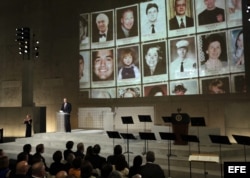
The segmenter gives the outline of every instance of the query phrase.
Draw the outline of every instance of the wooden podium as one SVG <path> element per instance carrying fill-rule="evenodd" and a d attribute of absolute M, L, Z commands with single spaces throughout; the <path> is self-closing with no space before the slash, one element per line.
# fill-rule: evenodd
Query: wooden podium
<path fill-rule="evenodd" d="M 175 133 L 176 137 L 176 139 L 174 143 L 176 145 L 187 145 L 187 142 L 183 140 L 182 141 L 181 135 L 187 135 L 188 133 L 188 127 L 190 120 L 190 118 L 188 114 L 187 113 L 183 113 L 177 112 L 179 113 L 172 113 L 171 118 L 172 116 L 172 124 L 173 132 Z"/>

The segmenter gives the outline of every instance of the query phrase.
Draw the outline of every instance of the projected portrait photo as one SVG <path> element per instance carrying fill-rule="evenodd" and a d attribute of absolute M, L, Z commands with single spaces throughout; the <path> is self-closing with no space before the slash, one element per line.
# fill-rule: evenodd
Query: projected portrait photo
<path fill-rule="evenodd" d="M 199 94 L 198 85 L 198 81 L 197 79 L 193 80 L 193 79 L 191 80 L 181 80 L 173 82 L 170 82 L 170 95 L 192 95 Z"/>
<path fill-rule="evenodd" d="M 94 10 L 88 13 L 83 9 L 76 18 L 79 19 L 79 68 L 79 89 L 81 93 L 89 98 L 119 98 L 156 96 L 195 95 L 213 93 L 243 93 L 245 89 L 242 83 L 247 68 L 244 53 L 244 42 L 246 38 L 243 33 L 243 18 L 242 13 L 245 7 L 243 0 L 148 0 L 150 1 L 127 2 L 111 4 L 107 4 L 96 11 Z"/>
<path fill-rule="evenodd" d="M 118 94 L 119 98 L 132 98 L 141 97 L 141 91 L 139 86 L 131 86 L 129 87 L 122 87 L 118 88 Z"/>
<path fill-rule="evenodd" d="M 139 83 L 141 78 L 141 73 L 139 67 L 140 66 L 139 59 L 139 46 L 127 46 L 129 47 L 118 48 L 117 51 L 117 69 L 118 73 L 117 75 L 118 85 L 123 85 L 135 83 Z M 125 81 L 123 80 L 127 80 L 127 82 Z"/>
<path fill-rule="evenodd" d="M 200 76 L 206 76 L 210 75 L 219 74 L 229 73 L 228 60 L 227 54 L 226 37 L 226 33 L 224 32 L 219 32 L 221 33 L 216 33 L 204 35 L 200 36 L 199 42 L 203 43 L 198 46 L 203 48 L 201 49 L 200 53 Z"/>
<path fill-rule="evenodd" d="M 100 99 L 105 98 L 103 99 L 107 98 L 106 99 L 110 98 L 114 98 L 116 97 L 115 90 L 114 88 L 106 88 L 102 89 L 92 89 L 91 95 L 91 99 L 92 98 Z"/>
<path fill-rule="evenodd" d="M 104 43 L 107 42 L 112 41 L 114 40 L 114 36 L 113 29 L 114 28 L 113 21 L 113 11 L 105 11 L 107 12 L 93 13 L 92 16 L 92 42 L 94 43 L 98 43 L 102 48 L 103 43 L 108 46 L 111 43 Z"/>
<path fill-rule="evenodd" d="M 142 41 L 145 41 L 155 39 L 165 38 L 166 36 L 166 16 L 165 1 L 163 0 L 160 0 L 156 1 L 141 3 L 140 9 L 141 27 L 141 37 Z"/>
<path fill-rule="evenodd" d="M 93 51 L 92 54 L 92 72 L 93 70 L 92 79 L 94 81 L 109 81 L 114 80 L 114 68 L 115 64 L 114 57 L 114 50 L 112 49 L 100 49 L 102 50 Z"/>
<path fill-rule="evenodd" d="M 199 26 L 197 29 L 198 32 L 207 31 L 211 31 L 211 29 L 216 29 L 225 28 L 226 26 L 225 4 L 225 1 L 223 0 L 196 0 L 195 5 L 196 3 L 196 10 L 197 22 L 197 26 Z"/>
<path fill-rule="evenodd" d="M 231 54 L 230 59 L 231 57 L 230 66 L 231 72 L 234 72 L 245 71 L 245 66 L 244 49 L 244 43 L 243 30 L 241 29 L 235 29 L 230 32 L 231 45 L 230 50 L 231 48 Z"/>
<path fill-rule="evenodd" d="M 81 14 L 79 17 L 79 44 L 80 50 L 85 49 L 89 49 L 90 47 L 89 29 L 89 14 Z"/>
<path fill-rule="evenodd" d="M 143 74 L 143 83 L 155 82 L 160 81 L 164 81 L 168 80 L 167 68 L 167 64 L 166 49 L 166 44 L 164 40 L 163 42 L 153 43 L 143 44 L 142 47 L 143 52 L 142 56 L 143 62 L 143 70 L 142 68 Z"/>
<path fill-rule="evenodd" d="M 229 77 L 223 77 L 219 78 L 205 79 L 201 80 L 202 88 L 202 93 L 205 94 L 222 94 L 229 93 L 230 91 L 229 81 Z"/>
<path fill-rule="evenodd" d="M 79 55 L 79 87 L 82 88 L 88 88 L 90 85 L 90 69 L 89 71 L 90 67 L 90 52 L 88 51 L 81 51 Z"/>
<path fill-rule="evenodd" d="M 152 85 L 144 86 L 144 96 L 149 97 L 164 96 L 168 95 L 167 94 L 167 84 L 163 84 L 159 85 L 159 84 L 157 85 Z"/>
<path fill-rule="evenodd" d="M 227 9 L 227 23 L 228 27 L 232 27 L 242 25 L 242 0 L 228 0 L 226 1 L 227 5 L 226 3 Z"/>
<path fill-rule="evenodd" d="M 187 38 L 186 38 L 170 40 L 170 54 L 171 56 L 169 57 L 170 61 L 170 69 L 169 67 L 170 75 L 170 79 L 192 78 L 198 76 L 198 67 L 197 63 L 195 38 L 193 37 L 189 37 Z"/>
<path fill-rule="evenodd" d="M 117 39 L 126 38 L 131 37 L 138 36 L 138 19 L 137 10 L 137 6 L 132 6 L 130 7 L 123 8 L 121 9 L 117 9 L 116 14 L 117 20 L 116 24 L 117 32 Z"/>
<path fill-rule="evenodd" d="M 192 7 L 191 1 L 189 0 L 172 0 L 174 1 L 170 1 L 174 4 L 170 4 L 169 9 L 172 13 L 170 16 L 169 24 L 169 28 L 170 30 L 174 30 L 186 28 L 193 27 L 194 25 L 194 21 L 192 12 L 193 12 L 191 7 Z"/>

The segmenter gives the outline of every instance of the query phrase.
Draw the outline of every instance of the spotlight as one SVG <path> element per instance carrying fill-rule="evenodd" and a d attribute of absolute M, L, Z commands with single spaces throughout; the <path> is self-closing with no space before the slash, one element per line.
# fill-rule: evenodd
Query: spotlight
<path fill-rule="evenodd" d="M 30 48 L 30 28 L 26 27 L 22 27 L 24 28 L 16 28 L 16 40 L 14 41 L 17 41 L 19 45 L 19 54 L 29 54 Z"/>

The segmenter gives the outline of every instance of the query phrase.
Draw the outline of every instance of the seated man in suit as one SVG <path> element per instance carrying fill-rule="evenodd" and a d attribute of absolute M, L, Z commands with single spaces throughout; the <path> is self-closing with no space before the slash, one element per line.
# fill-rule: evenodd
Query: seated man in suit
<path fill-rule="evenodd" d="M 99 34 L 93 33 L 92 36 L 93 42 L 104 42 L 108 41 L 113 40 L 113 36 L 112 29 L 107 28 L 109 27 L 109 19 L 107 15 L 103 13 L 101 13 L 97 15 L 96 19 L 97 33 Z"/>
<path fill-rule="evenodd" d="M 143 178 L 153 178 L 151 177 L 160 178 L 165 178 L 164 172 L 162 168 L 157 164 L 154 163 L 155 159 L 155 155 L 154 152 L 150 151 L 148 151 L 146 155 L 146 164 L 141 166 L 141 168 L 139 172 L 139 173 L 142 177 Z"/>
<path fill-rule="evenodd" d="M 190 27 L 194 26 L 194 23 L 193 18 L 189 17 L 185 15 L 186 13 L 186 0 L 175 0 L 174 8 L 175 10 L 176 15 L 171 19 L 169 21 L 170 30 L 174 30 L 182 28 Z"/>

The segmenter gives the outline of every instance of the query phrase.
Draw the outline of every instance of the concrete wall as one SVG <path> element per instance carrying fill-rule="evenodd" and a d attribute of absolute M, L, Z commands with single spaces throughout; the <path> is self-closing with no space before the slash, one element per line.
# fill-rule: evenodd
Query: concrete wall
<path fill-rule="evenodd" d="M 78 74 L 78 17 L 79 13 L 85 11 L 98 10 L 106 6 L 111 7 L 127 1 L 113 1 L 109 0 L 102 4 L 100 1 L 90 1 L 76 0 L 72 1 L 66 0 L 9 0 L 7 1 L 1 1 L 0 12 L 1 12 L 0 21 L 0 29 L 1 33 L 0 44 L 0 107 L 22 107 L 22 80 L 23 66 L 24 62 L 18 54 L 18 46 L 15 41 L 15 28 L 29 25 L 36 37 L 40 42 L 40 54 L 39 59 L 31 60 L 33 64 L 33 71 L 34 105 L 37 107 L 46 107 L 46 132 L 52 132 L 56 130 L 56 113 L 59 109 L 62 102 L 63 97 L 67 97 L 72 104 L 73 108 L 71 119 L 72 123 L 72 128 L 77 128 L 77 115 L 78 107 L 100 107 L 147 106 L 155 105 L 155 123 L 159 125 L 163 124 L 161 117 L 176 112 L 176 107 L 181 107 L 183 112 L 189 113 L 192 116 L 204 116 L 209 127 L 221 127 L 221 134 L 230 134 L 235 133 L 250 134 L 250 123 L 248 110 L 249 106 L 250 98 L 249 94 L 238 95 L 234 94 L 219 96 L 195 96 L 173 97 L 166 97 L 158 99 L 135 99 L 121 100 L 117 99 L 92 101 L 84 98 L 84 93 L 79 93 Z M 11 118 L 0 117 L 0 126 L 5 120 Z M 13 127 L 5 125 L 5 131 Z M 18 116 L 22 120 L 23 116 Z"/>

